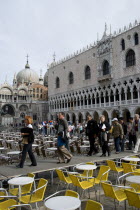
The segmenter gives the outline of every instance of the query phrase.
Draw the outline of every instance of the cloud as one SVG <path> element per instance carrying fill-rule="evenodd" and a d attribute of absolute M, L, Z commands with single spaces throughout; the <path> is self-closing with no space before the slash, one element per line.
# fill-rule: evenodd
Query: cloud
<path fill-rule="evenodd" d="M 55 50 L 56 54 L 56 59 L 62 58 L 97 40 L 97 31 L 99 34 L 100 39 L 103 34 L 105 22 L 109 25 L 112 24 L 112 30 L 115 30 L 128 24 L 139 18 L 139 10 L 140 2 L 136 0 L 133 0 L 133 7 L 132 5 L 132 1 L 128 0 L 119 1 L 105 0 L 63 0 L 19 0 L 8 0 L 4 1 L 0 0 L 0 60 L 1 74 L 0 83 L 4 82 L 6 74 L 9 81 L 11 83 L 15 72 L 17 72 L 24 68 L 26 61 L 26 54 L 30 54 L 29 60 L 31 68 L 36 70 L 39 74 L 40 69 L 43 69 L 43 73 L 45 73 L 47 67 L 47 63 L 52 62 L 52 56 Z"/>

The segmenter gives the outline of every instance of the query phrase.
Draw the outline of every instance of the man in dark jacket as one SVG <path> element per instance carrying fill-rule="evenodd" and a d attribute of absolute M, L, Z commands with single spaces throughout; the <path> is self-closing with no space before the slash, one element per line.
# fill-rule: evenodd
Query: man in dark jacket
<path fill-rule="evenodd" d="M 110 149 L 108 145 L 109 137 L 109 131 L 111 128 L 110 124 L 109 123 L 105 121 L 105 116 L 103 115 L 102 114 L 100 118 L 99 129 L 99 134 L 100 144 L 102 148 L 102 153 L 101 157 L 106 156 L 106 152 L 108 152 L 108 156 L 110 156 Z"/>
<path fill-rule="evenodd" d="M 87 155 L 89 156 L 93 155 L 92 154 L 94 150 L 94 154 L 98 153 L 98 151 L 96 147 L 95 146 L 95 138 L 96 138 L 98 134 L 98 129 L 99 131 L 97 123 L 95 120 L 93 120 L 91 115 L 88 115 L 87 117 L 88 121 L 86 129 L 86 135 L 88 136 L 90 144 L 90 149 Z"/>
<path fill-rule="evenodd" d="M 119 119 L 119 122 L 122 126 L 124 134 L 123 139 L 121 139 L 120 143 L 121 151 L 124 151 L 124 145 L 127 132 L 127 126 L 124 122 L 124 120 L 121 116 Z"/>

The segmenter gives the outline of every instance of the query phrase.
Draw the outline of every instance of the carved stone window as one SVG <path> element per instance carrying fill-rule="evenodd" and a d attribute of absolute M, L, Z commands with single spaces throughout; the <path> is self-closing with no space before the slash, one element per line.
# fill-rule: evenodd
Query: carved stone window
<path fill-rule="evenodd" d="M 69 84 L 73 84 L 74 82 L 74 76 L 72 72 L 70 72 L 69 75 Z"/>
<path fill-rule="evenodd" d="M 85 71 L 85 80 L 92 78 L 91 77 L 91 71 L 89 66 L 86 66 Z"/>
<path fill-rule="evenodd" d="M 121 46 L 123 52 L 125 49 L 125 40 L 123 38 L 121 41 Z"/>
<path fill-rule="evenodd" d="M 60 88 L 60 80 L 58 76 L 56 79 L 56 88 Z"/>
<path fill-rule="evenodd" d="M 109 68 L 109 63 L 106 59 L 103 63 L 103 76 L 106 75 L 110 73 Z"/>
<path fill-rule="evenodd" d="M 137 45 L 139 44 L 139 38 L 138 33 L 135 33 L 134 38 L 134 44 Z"/>
<path fill-rule="evenodd" d="M 127 52 L 126 57 L 126 67 L 134 66 L 136 61 L 135 60 L 135 52 L 131 49 Z"/>

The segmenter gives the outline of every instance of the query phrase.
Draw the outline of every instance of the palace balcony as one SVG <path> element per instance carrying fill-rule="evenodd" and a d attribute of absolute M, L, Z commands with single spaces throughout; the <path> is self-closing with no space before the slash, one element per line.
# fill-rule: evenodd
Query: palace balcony
<path fill-rule="evenodd" d="M 111 74 L 107 74 L 107 75 L 100 76 L 96 79 L 98 79 L 98 82 L 104 82 L 102 81 L 112 80 L 112 75 Z"/>

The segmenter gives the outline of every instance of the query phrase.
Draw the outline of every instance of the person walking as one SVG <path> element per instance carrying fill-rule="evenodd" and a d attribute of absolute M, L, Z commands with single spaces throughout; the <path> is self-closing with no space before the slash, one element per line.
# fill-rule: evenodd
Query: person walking
<path fill-rule="evenodd" d="M 119 117 L 119 122 L 122 126 L 124 135 L 123 134 L 123 139 L 120 140 L 120 145 L 122 153 L 124 150 L 124 144 L 126 139 L 127 131 L 127 126 L 124 122 L 124 121 L 123 117 Z"/>
<path fill-rule="evenodd" d="M 122 125 L 121 127 L 121 123 L 120 125 L 117 118 L 115 118 L 111 121 L 113 122 L 112 135 L 114 138 L 115 147 L 116 151 L 116 154 L 119 154 L 120 150 L 121 152 L 120 145 L 120 140 L 123 139 L 123 134 L 124 136 Z"/>
<path fill-rule="evenodd" d="M 88 123 L 87 121 L 86 131 L 86 135 L 88 136 L 90 144 L 90 149 L 87 155 L 88 156 L 92 156 L 93 151 L 95 155 L 97 152 L 98 154 L 98 150 L 95 146 L 95 139 L 98 135 L 99 128 L 97 122 L 94 120 L 93 120 L 91 115 L 88 115 L 87 117 Z"/>
<path fill-rule="evenodd" d="M 34 155 L 32 151 L 32 144 L 34 141 L 33 127 L 32 126 L 33 121 L 31 116 L 25 116 L 25 121 L 26 127 L 21 129 L 21 135 L 23 139 L 22 141 L 23 145 L 23 149 L 20 163 L 15 167 L 19 168 L 23 168 L 26 157 L 27 151 L 28 153 L 31 161 L 31 165 L 29 166 L 37 166 L 37 163 Z"/>
<path fill-rule="evenodd" d="M 140 142 L 140 119 L 138 114 L 135 114 L 134 119 L 134 121 L 132 127 L 133 131 L 136 136 L 136 142 L 133 153 L 137 153 L 139 148 Z"/>
<path fill-rule="evenodd" d="M 105 121 L 105 117 L 106 116 L 102 115 L 100 117 L 100 122 L 98 126 L 99 126 L 99 136 L 100 144 L 102 148 L 102 155 L 100 157 L 106 156 L 106 152 L 108 152 L 108 156 L 110 156 L 110 149 L 108 144 L 109 138 L 109 131 L 111 128 L 110 124 L 109 123 Z"/>
<path fill-rule="evenodd" d="M 63 138 L 65 141 L 65 146 L 67 149 L 68 151 L 69 149 L 69 137 L 68 139 L 69 134 L 68 125 L 67 121 L 64 116 L 64 113 L 60 112 L 58 116 L 58 123 L 57 132 L 60 133 L 58 132 L 63 132 Z"/>
<path fill-rule="evenodd" d="M 134 130 L 133 129 L 133 117 L 131 117 L 130 116 L 129 121 L 127 128 L 127 133 L 129 140 L 129 148 L 128 146 L 129 150 L 132 150 L 132 141 L 134 145 L 135 148 L 136 140 L 136 134 Z"/>
<path fill-rule="evenodd" d="M 67 122 L 64 117 L 64 114 L 63 113 L 59 113 L 58 129 L 57 132 L 58 130 L 57 146 L 58 156 L 59 162 L 57 163 L 65 163 L 65 159 L 67 159 L 67 163 L 69 163 L 72 157 L 72 156 L 68 150 L 67 147 L 68 149 L 68 140 L 67 136 L 68 130 L 68 126 Z"/>

